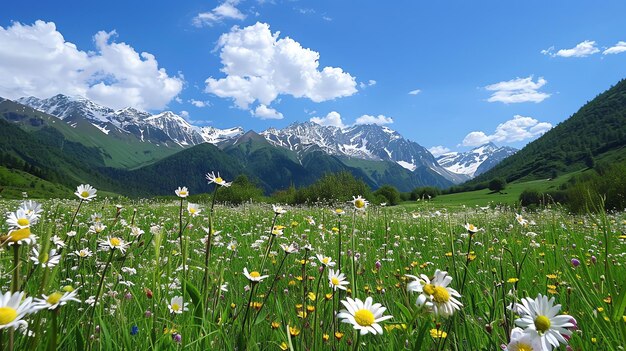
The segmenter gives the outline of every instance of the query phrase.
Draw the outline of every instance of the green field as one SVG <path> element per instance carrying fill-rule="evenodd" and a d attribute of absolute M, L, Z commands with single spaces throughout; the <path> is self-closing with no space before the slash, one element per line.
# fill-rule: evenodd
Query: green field
<path fill-rule="evenodd" d="M 22 291 L 28 296 L 43 299 L 49 305 L 72 292 L 80 302 L 68 300 L 66 305 L 38 310 L 31 306 L 30 313 L 14 318 L 10 310 L 0 308 L 0 349 L 8 349 L 12 340 L 14 350 L 138 350 L 142 349 L 231 350 L 318 350 L 323 349 L 402 350 L 495 350 L 508 343 L 517 315 L 505 306 L 545 293 L 578 323 L 569 341 L 573 350 L 613 350 L 626 343 L 626 256 L 626 214 L 573 216 L 554 209 L 527 215 L 518 221 L 515 213 L 492 208 L 481 212 L 450 205 L 442 216 L 433 209 L 371 206 L 357 212 L 351 203 L 342 206 L 345 214 L 339 215 L 329 207 L 294 207 L 279 215 L 268 204 L 248 204 L 237 207 L 217 205 L 212 213 L 210 202 L 199 204 L 200 212 L 188 212 L 186 200 L 142 200 L 111 203 L 100 194 L 91 203 L 72 200 L 44 200 L 40 220 L 29 229 L 38 237 L 36 244 L 4 245 L 0 251 L 0 282 L 3 292 Z M 438 268 L 452 278 L 449 287 L 459 292 L 460 309 L 449 316 L 434 313 L 432 307 L 415 305 L 420 293 L 406 291 L 413 281 L 407 274 L 432 279 Z M 380 323 L 382 334 L 358 335 L 352 324 L 333 317 L 333 310 L 349 297 L 364 300 L 369 297 L 386 308 L 382 315 L 394 317 Z M 451 290 L 423 285 L 424 291 L 432 291 L 425 300 L 441 307 L 450 302 Z M 328 272 L 340 266 L 349 290 L 333 292 Z M 30 337 L 6 327 L 17 318 L 28 322 Z M 0 211 L 14 212 L 21 202 L 0 200 Z M 47 268 L 40 264 L 51 259 L 53 247 L 60 260 Z M 481 229 L 470 237 L 464 226 L 468 221 Z M 254 277 L 265 278 L 256 284 L 243 274 L 245 268 Z M 318 254 L 337 264 L 326 268 Z M 94 255 L 83 257 L 72 254 L 87 249 Z M 361 313 L 360 325 L 370 325 L 369 319 Z M 284 250 L 288 244 L 300 250 L 290 253 Z M 9 232 L 9 221 L 0 228 L 2 233 Z M 548 187 L 544 181 L 535 185 Z"/>

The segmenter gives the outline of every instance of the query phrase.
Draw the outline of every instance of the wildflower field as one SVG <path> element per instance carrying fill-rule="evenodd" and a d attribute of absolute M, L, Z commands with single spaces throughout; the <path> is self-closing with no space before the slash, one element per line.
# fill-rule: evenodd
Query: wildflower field
<path fill-rule="evenodd" d="M 503 350 L 623 350 L 626 345 L 626 213 L 571 215 L 557 208 L 528 212 L 501 208 L 435 209 L 425 205 L 412 213 L 401 207 L 372 206 L 356 194 L 354 200 L 333 206 L 283 207 L 267 204 L 247 204 L 235 207 L 212 203 L 189 203 L 187 188 L 172 189 L 173 200 L 111 201 L 99 196 L 93 187 L 79 186 L 74 200 L 0 201 L 0 209 L 8 215 L 1 226 L 0 273 L 0 350 L 289 350 Z M 229 185 L 218 176 L 210 175 L 216 188 Z"/>

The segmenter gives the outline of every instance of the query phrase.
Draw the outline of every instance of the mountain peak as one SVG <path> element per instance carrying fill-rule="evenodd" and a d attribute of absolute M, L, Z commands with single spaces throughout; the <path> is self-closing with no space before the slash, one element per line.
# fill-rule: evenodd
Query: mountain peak
<path fill-rule="evenodd" d="M 492 142 L 489 142 L 472 149 L 466 152 L 450 152 L 442 155 L 437 158 L 438 163 L 449 171 L 460 174 L 464 174 L 473 177 L 485 172 L 507 157 L 515 153 L 517 150 L 510 147 L 499 147 Z"/>

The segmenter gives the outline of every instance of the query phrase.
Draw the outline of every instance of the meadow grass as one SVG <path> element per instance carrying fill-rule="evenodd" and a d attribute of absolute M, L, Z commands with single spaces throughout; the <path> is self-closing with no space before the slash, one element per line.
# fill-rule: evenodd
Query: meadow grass
<path fill-rule="evenodd" d="M 507 343 L 517 315 L 506 307 L 524 297 L 534 298 L 540 293 L 555 298 L 562 311 L 576 319 L 578 327 L 568 342 L 573 350 L 616 350 L 626 345 L 626 237 L 626 217 L 624 213 L 571 215 L 556 207 L 522 215 L 529 224 L 520 226 L 515 212 L 499 207 L 482 210 L 453 207 L 449 211 L 424 205 L 418 209 L 402 207 L 371 207 L 357 212 L 350 203 L 340 206 L 345 212 L 340 216 L 329 206 L 290 207 L 280 215 L 268 204 L 248 204 L 232 207 L 202 203 L 199 214 L 191 216 L 185 199 L 157 201 L 145 200 L 117 204 L 101 198 L 83 203 L 72 222 L 80 201 L 44 200 L 42 218 L 31 229 L 38 238 L 39 253 L 48 253 L 60 240 L 64 241 L 59 264 L 47 269 L 31 260 L 33 244 L 19 246 L 19 271 L 15 271 L 14 248 L 4 245 L 0 254 L 0 281 L 3 293 L 10 291 L 13 278 L 17 273 L 20 290 L 33 297 L 75 289 L 78 300 L 52 310 L 43 309 L 23 317 L 29 328 L 13 334 L 9 329 L 0 329 L 0 350 L 8 349 L 12 338 L 14 350 L 145 350 L 149 349 L 230 350 L 316 350 L 320 349 L 407 350 L 498 350 Z M 451 286 L 461 293 L 462 308 L 449 318 L 435 315 L 416 305 L 418 294 L 407 292 L 408 275 L 432 277 L 436 269 L 446 271 L 453 278 Z M 388 309 L 383 313 L 394 317 L 383 322 L 383 335 L 358 335 L 351 325 L 334 318 L 333 310 L 349 295 L 364 300 L 368 296 Z M 330 256 L 349 282 L 348 290 L 335 292 L 329 287 L 328 270 L 315 255 Z M 129 244 L 125 252 L 119 249 L 104 251 L 97 242 L 116 237 Z M 244 268 L 269 277 L 254 284 L 243 274 Z M 21 204 L 17 201 L 1 201 L 0 210 L 11 213 Z M 71 253 L 88 247 L 94 255 L 83 259 Z M 301 249 L 287 254 L 278 244 L 293 244 Z M 470 236 L 464 226 L 468 222 L 482 229 Z M 210 261 L 205 265 L 207 246 L 211 250 Z M 93 227 L 96 220 L 105 225 L 105 229 Z M 182 297 L 182 304 L 173 305 L 176 296 Z M 283 232 L 273 236 L 271 228 Z M 338 239 L 343 246 L 339 254 Z"/>

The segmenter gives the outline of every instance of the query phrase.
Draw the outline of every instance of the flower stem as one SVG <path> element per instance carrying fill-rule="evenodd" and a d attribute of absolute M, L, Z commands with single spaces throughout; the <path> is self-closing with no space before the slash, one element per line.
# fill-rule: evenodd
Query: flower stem
<path fill-rule="evenodd" d="M 318 281 L 315 294 L 315 308 L 314 313 L 315 313 L 314 317 L 313 330 L 313 338 L 311 350 L 315 349 L 316 341 L 317 341 L 316 336 L 318 327 L 317 322 L 317 317 L 319 313 L 318 310 L 319 291 L 321 283 L 326 266 L 322 266 L 322 270 L 320 271 L 320 275 Z M 305 305 L 302 309 L 306 309 Z"/>
<path fill-rule="evenodd" d="M 273 219 L 272 226 L 271 224 L 270 231 L 270 237 L 267 249 L 264 257 L 262 263 L 260 272 L 263 273 L 263 272 L 267 258 L 271 249 L 275 236 L 273 233 L 274 232 L 274 228 L 278 214 L 276 213 Z"/>
<path fill-rule="evenodd" d="M 107 262 L 103 270 L 95 298 L 91 317 L 91 322 L 89 322 L 93 325 L 95 321 L 95 313 L 97 306 L 97 305 L 104 282 L 106 275 L 107 270 L 111 263 L 115 250 L 111 248 L 111 252 L 110 254 Z M 88 329 L 91 330 L 91 327 Z"/>
<path fill-rule="evenodd" d="M 251 285 L 250 293 L 248 301 L 246 308 L 246 312 L 245 312 L 240 333 L 240 338 L 243 337 L 243 334 L 245 327 L 252 299 L 255 287 L 256 287 L 256 282 L 252 282 Z"/>
<path fill-rule="evenodd" d="M 253 324 L 255 323 L 263 308 L 264 308 L 267 301 L 272 292 L 273 287 L 274 287 L 284 263 L 288 255 L 286 252 L 281 262 L 275 275 L 271 285 L 262 302 L 262 304 L 254 319 Z"/>

